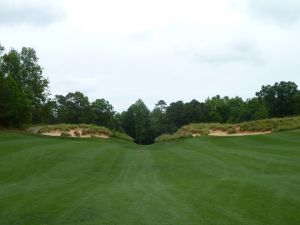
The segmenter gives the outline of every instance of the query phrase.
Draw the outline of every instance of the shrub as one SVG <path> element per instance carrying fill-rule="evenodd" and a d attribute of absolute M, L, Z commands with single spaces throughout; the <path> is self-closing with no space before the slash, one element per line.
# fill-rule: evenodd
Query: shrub
<path fill-rule="evenodd" d="M 172 135 L 170 134 L 164 134 L 162 135 L 158 136 L 160 137 L 155 138 L 155 142 L 161 142 L 173 140 L 176 138 Z"/>
<path fill-rule="evenodd" d="M 227 133 L 230 134 L 236 134 L 237 132 L 236 128 L 234 127 L 230 127 L 229 129 L 228 127 Z"/>
<path fill-rule="evenodd" d="M 114 132 L 113 133 L 112 137 L 114 137 L 129 141 L 134 141 L 134 139 L 128 135 L 127 134 L 116 131 Z"/>
<path fill-rule="evenodd" d="M 61 132 L 61 136 L 64 137 L 70 137 L 72 135 L 70 133 L 63 131 L 65 132 Z"/>
<path fill-rule="evenodd" d="M 87 129 L 82 129 L 82 135 L 88 135 L 89 134 Z"/>
<path fill-rule="evenodd" d="M 98 135 L 96 134 L 100 135 L 103 135 L 112 136 L 112 132 L 108 129 L 104 127 L 96 126 L 89 126 L 91 127 L 87 127 L 83 129 L 82 130 L 82 135 Z"/>
<path fill-rule="evenodd" d="M 38 131 L 38 133 L 41 133 L 39 134 L 49 132 L 52 130 L 48 127 L 41 127 Z"/>
<path fill-rule="evenodd" d="M 161 135 L 155 139 L 155 142 L 161 142 L 173 140 L 178 139 L 192 137 L 192 134 L 189 132 L 182 130 L 184 131 L 178 131 L 174 134 L 173 135 L 169 134 L 165 134 Z"/>
<path fill-rule="evenodd" d="M 74 134 L 76 137 L 80 137 L 80 132 L 79 131 L 75 131 Z"/>

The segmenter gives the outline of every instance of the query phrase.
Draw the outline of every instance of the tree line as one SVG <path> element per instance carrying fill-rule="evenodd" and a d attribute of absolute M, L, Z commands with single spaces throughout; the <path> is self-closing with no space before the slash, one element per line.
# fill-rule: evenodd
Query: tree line
<path fill-rule="evenodd" d="M 125 132 L 134 138 L 136 143 L 143 144 L 150 144 L 158 136 L 164 133 L 172 133 L 182 126 L 191 123 L 213 122 L 228 123 L 236 123 L 246 121 L 269 118 L 291 116 L 300 114 L 300 92 L 297 85 L 293 82 L 280 82 L 273 85 L 268 85 L 262 86 L 261 90 L 255 93 L 255 97 L 245 100 L 239 97 L 230 98 L 226 96 L 221 98 L 219 95 L 206 99 L 203 103 L 195 100 L 188 102 L 179 101 L 168 104 L 163 100 L 158 101 L 153 110 L 149 110 L 140 98 L 125 111 L 120 113 L 114 111 L 114 108 L 106 99 L 100 98 L 90 102 L 87 96 L 80 92 L 69 93 L 66 95 L 56 95 L 51 99 L 48 79 L 43 76 L 43 69 L 38 63 L 38 58 L 34 49 L 30 48 L 22 48 L 20 52 L 14 49 L 5 52 L 4 48 L 0 45 L 0 126 L 7 127 L 18 127 L 27 123 L 38 124 L 45 123 L 49 124 L 64 123 L 78 124 L 83 123 L 94 124 L 104 126 L 113 130 Z"/>

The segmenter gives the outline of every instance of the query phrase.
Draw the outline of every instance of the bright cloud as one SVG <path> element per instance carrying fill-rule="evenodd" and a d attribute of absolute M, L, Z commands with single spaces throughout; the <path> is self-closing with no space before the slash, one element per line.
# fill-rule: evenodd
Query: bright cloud
<path fill-rule="evenodd" d="M 28 46 L 34 47 L 37 51 L 41 64 L 45 69 L 45 75 L 49 77 L 52 94 L 65 94 L 70 91 L 83 91 L 92 100 L 96 98 L 106 98 L 119 110 L 125 109 L 138 98 L 142 98 L 149 107 L 153 107 L 156 101 L 163 99 L 168 102 L 179 100 L 189 101 L 194 98 L 201 100 L 216 94 L 233 96 L 239 95 L 245 98 L 253 96 L 261 85 L 283 80 L 290 80 L 300 84 L 299 68 L 300 48 L 298 44 L 300 33 L 298 26 L 299 4 L 295 1 L 217 0 L 208 1 L 200 0 L 155 0 L 151 1 L 139 0 L 121 0 L 101 1 L 91 0 L 31 1 L 2 0 L 0 4 L 0 41 L 6 48 Z"/>

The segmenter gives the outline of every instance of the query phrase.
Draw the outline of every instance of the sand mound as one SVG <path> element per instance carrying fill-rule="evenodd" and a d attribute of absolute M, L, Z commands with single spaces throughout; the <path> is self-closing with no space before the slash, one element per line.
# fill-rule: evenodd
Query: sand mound
<path fill-rule="evenodd" d="M 102 138 L 109 138 L 109 136 L 105 134 L 83 134 L 83 129 L 79 128 L 75 128 L 77 129 L 71 129 L 68 131 L 63 131 L 55 129 L 50 131 L 41 133 L 42 135 L 51 136 L 67 136 L 72 137 L 89 138 L 93 137 Z"/>
<path fill-rule="evenodd" d="M 262 132 L 257 132 L 253 131 L 253 132 L 248 131 L 242 132 L 243 131 L 239 131 L 236 133 L 230 134 L 225 131 L 219 130 L 211 130 L 209 136 L 240 136 L 257 135 L 267 134 L 271 133 L 270 131 Z"/>
<path fill-rule="evenodd" d="M 270 131 L 264 131 L 266 132 L 258 131 L 241 131 L 239 126 L 236 126 L 232 131 L 233 131 L 232 133 L 230 132 L 218 129 L 213 129 L 209 130 L 209 136 L 242 136 L 257 135 L 268 134 L 272 132 Z M 195 137 L 202 136 L 202 134 L 198 133 L 193 133 L 192 136 Z"/>
<path fill-rule="evenodd" d="M 41 133 L 42 135 L 53 136 L 61 136 L 61 131 L 56 130 L 52 130 L 52 131 Z"/>

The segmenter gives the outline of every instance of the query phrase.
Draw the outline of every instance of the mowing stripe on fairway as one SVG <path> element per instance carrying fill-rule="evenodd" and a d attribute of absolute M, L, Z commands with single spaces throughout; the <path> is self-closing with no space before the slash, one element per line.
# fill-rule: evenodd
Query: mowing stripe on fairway
<path fill-rule="evenodd" d="M 46 224 L 51 225 L 71 224 L 78 225 L 98 224 L 127 225 L 152 225 L 156 224 L 189 225 L 263 225 L 267 224 L 282 225 L 300 225 L 300 130 L 256 136 L 230 137 L 198 137 L 144 146 L 117 139 L 78 139 L 54 137 L 44 137 L 24 134 L 0 133 L 0 224 L 7 225 L 13 224 L 28 225 Z"/>

